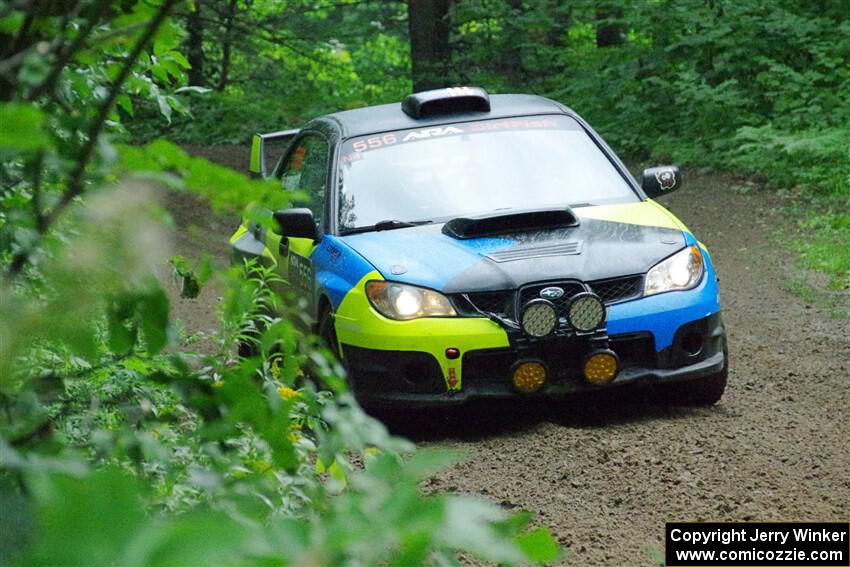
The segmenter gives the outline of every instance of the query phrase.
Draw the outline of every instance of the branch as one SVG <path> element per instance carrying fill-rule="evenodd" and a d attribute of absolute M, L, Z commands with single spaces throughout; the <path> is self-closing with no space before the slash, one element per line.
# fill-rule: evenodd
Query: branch
<path fill-rule="evenodd" d="M 33 175 L 32 201 L 33 213 L 36 224 L 36 229 L 40 234 L 44 229 L 43 227 L 45 219 L 42 209 L 42 200 L 41 196 L 42 184 L 42 171 L 45 154 L 41 149 L 36 156 L 33 165 L 34 170 Z"/>
<path fill-rule="evenodd" d="M 33 3 L 29 7 L 16 37 L 7 47 L 8 51 L 4 51 L 4 54 L 12 54 L 18 52 L 23 47 L 33 23 L 35 20 L 35 15 L 38 8 L 37 4 Z"/>
<path fill-rule="evenodd" d="M 19 10 L 31 2 L 31 0 L 17 0 L 8 3 L 0 8 L 0 18 L 3 18 L 15 11 Z"/>
<path fill-rule="evenodd" d="M 249 23 L 236 17 L 233 22 L 233 29 L 242 33 L 248 36 L 253 36 L 261 40 L 289 50 L 305 58 L 330 67 L 348 71 L 348 67 L 331 61 L 325 60 L 302 49 L 294 46 L 287 42 L 299 41 L 306 42 L 311 40 L 302 37 L 290 36 L 281 36 L 275 31 L 259 23 Z M 218 20 L 201 16 L 200 19 L 208 23 L 212 23 L 221 24 Z"/>
<path fill-rule="evenodd" d="M 38 237 L 26 248 L 15 255 L 6 272 L 4 279 L 9 282 L 18 276 L 28 262 L 32 252 L 68 205 L 85 191 L 85 171 L 94 154 L 100 134 L 123 85 L 142 52 L 164 21 L 172 7 L 182 0 L 165 0 L 132 49 L 113 84 L 107 97 L 99 107 L 98 112 L 87 133 L 87 140 L 79 152 L 75 169 L 71 173 L 66 189 L 59 201 L 44 217 L 42 229 L 38 233 Z"/>
<path fill-rule="evenodd" d="M 16 70 L 26 57 L 32 53 L 39 51 L 42 42 L 37 42 L 13 54 L 0 62 L 0 75 L 6 75 Z M 46 56 L 58 48 L 62 42 L 61 38 L 57 37 L 52 40 L 42 55 Z"/>
<path fill-rule="evenodd" d="M 67 49 L 61 51 L 48 77 L 37 87 L 29 94 L 28 100 L 33 101 L 43 95 L 52 91 L 62 72 L 67 64 L 76 52 L 81 49 L 86 39 L 96 26 L 98 21 L 97 16 L 101 13 L 101 9 L 108 3 L 107 0 L 100 0 L 93 10 L 91 15 L 86 21 L 86 26 L 80 30 L 77 36 Z"/>

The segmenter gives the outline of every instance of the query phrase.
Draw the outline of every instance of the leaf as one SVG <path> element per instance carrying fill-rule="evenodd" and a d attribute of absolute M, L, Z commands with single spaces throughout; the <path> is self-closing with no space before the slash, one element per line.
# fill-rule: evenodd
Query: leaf
<path fill-rule="evenodd" d="M 171 123 L 172 109 L 168 102 L 167 97 L 160 95 L 156 96 L 158 106 L 161 114 L 165 117 L 169 124 Z"/>
<path fill-rule="evenodd" d="M 179 46 L 179 40 L 180 28 L 175 21 L 168 18 L 158 30 L 155 36 L 153 53 L 158 57 L 173 50 Z"/>
<path fill-rule="evenodd" d="M 13 475 L 7 475 L 0 483 L 0 508 L 3 512 L 0 516 L 0 561 L 6 563 L 8 559 L 21 551 L 31 534 L 32 528 L 32 518 L 31 501 L 23 495 L 21 491 L 11 482 Z M 2 452 L 13 451 L 10 447 L 1 447 Z"/>
<path fill-rule="evenodd" d="M 161 351 L 166 345 L 168 341 L 169 317 L 169 303 L 167 294 L 158 286 L 143 297 L 139 304 L 139 311 L 141 318 L 140 324 L 149 352 L 155 354 Z"/>
<path fill-rule="evenodd" d="M 187 59 L 178 51 L 169 51 L 168 56 L 170 57 L 179 65 L 185 69 L 190 69 L 191 65 Z"/>
<path fill-rule="evenodd" d="M 151 65 L 150 70 L 153 75 L 160 81 L 165 84 L 169 84 L 169 75 L 167 69 L 160 63 L 158 62 Z"/>
<path fill-rule="evenodd" d="M 182 67 L 172 60 L 163 58 L 159 62 L 162 68 L 166 70 L 168 74 L 175 78 L 179 80 L 183 77 L 183 71 Z"/>
<path fill-rule="evenodd" d="M 220 512 L 203 511 L 190 513 L 148 523 L 128 546 L 119 564 L 128 565 L 188 565 L 239 564 L 245 553 L 244 545 L 251 540 L 250 527 L 236 522 L 225 514 Z"/>
<path fill-rule="evenodd" d="M 169 259 L 169 263 L 174 269 L 177 275 L 184 277 L 191 274 L 192 270 L 188 260 L 184 256 L 180 255 L 175 255 Z"/>
<path fill-rule="evenodd" d="M 137 327 L 135 319 L 136 303 L 136 298 L 124 295 L 111 301 L 107 309 L 107 322 L 109 347 L 112 352 L 119 354 L 127 353 L 135 346 L 137 339 Z"/>
<path fill-rule="evenodd" d="M 132 117 L 134 114 L 134 109 L 132 101 L 129 96 L 125 94 L 122 94 L 117 97 L 116 101 L 117 105 L 121 107 L 124 111 Z"/>
<path fill-rule="evenodd" d="M 657 566 L 662 567 L 666 564 L 666 558 L 664 553 L 659 547 L 648 545 L 643 548 L 646 553 Z"/>
<path fill-rule="evenodd" d="M 188 108 L 185 106 L 179 98 L 171 95 L 167 95 L 166 98 L 171 108 L 180 114 L 185 114 L 189 112 Z"/>
<path fill-rule="evenodd" d="M 532 562 L 539 563 L 551 563 L 558 559 L 560 553 L 560 549 L 558 543 L 554 539 L 548 529 L 542 527 L 517 537 L 517 544 L 520 548 Z"/>
<path fill-rule="evenodd" d="M 0 108 L 0 128 L 2 128 L 2 135 L 0 135 L 0 149 L 8 149 L 26 152 L 34 151 L 45 148 L 51 145 L 51 141 L 44 129 L 46 122 L 46 117 L 41 110 L 32 105 L 20 103 L 4 103 Z"/>
<path fill-rule="evenodd" d="M 487 560 L 497 562 L 520 563 L 525 559 L 525 554 L 514 543 L 497 532 L 493 524 L 504 519 L 506 514 L 502 509 L 490 503 L 467 496 L 453 496 L 446 499 L 445 515 L 443 523 L 439 529 L 439 535 L 445 544 L 455 549 L 462 549 L 473 553 Z"/>
<path fill-rule="evenodd" d="M 24 20 L 24 13 L 19 11 L 11 14 L 0 19 L 0 33 L 10 35 L 18 31 Z"/>
<path fill-rule="evenodd" d="M 213 90 L 207 87 L 193 86 L 186 86 L 178 88 L 173 92 L 178 93 L 192 92 L 201 94 L 210 92 Z"/>
<path fill-rule="evenodd" d="M 343 469 L 339 466 L 338 462 L 335 458 L 327 470 L 331 477 L 338 481 L 342 487 L 347 486 L 348 482 L 347 476 Z"/>
<path fill-rule="evenodd" d="M 39 529 L 38 545 L 34 547 L 29 563 L 40 565 L 51 564 L 90 566 L 117 564 L 120 554 L 145 519 L 138 484 L 115 469 L 107 469 L 81 477 L 54 475 L 30 483 L 37 500 L 36 516 Z"/>

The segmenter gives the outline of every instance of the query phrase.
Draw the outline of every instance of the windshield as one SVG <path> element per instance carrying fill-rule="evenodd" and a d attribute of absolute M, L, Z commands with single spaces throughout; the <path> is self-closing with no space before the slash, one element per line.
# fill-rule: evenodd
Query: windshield
<path fill-rule="evenodd" d="M 343 143 L 340 156 L 339 220 L 341 230 L 369 227 L 383 221 L 413 222 L 430 220 L 437 222 L 466 215 L 557 206 L 580 206 L 616 203 L 637 202 L 639 198 L 607 158 L 575 120 L 569 117 L 553 115 L 468 122 L 392 132 L 350 139 Z"/>

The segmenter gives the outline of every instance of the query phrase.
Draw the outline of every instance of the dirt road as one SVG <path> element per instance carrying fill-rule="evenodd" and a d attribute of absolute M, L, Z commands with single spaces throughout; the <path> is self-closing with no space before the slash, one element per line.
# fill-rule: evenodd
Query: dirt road
<path fill-rule="evenodd" d="M 850 320 L 832 318 L 827 309 L 806 303 L 784 289 L 793 268 L 791 254 L 779 247 L 771 234 L 781 221 L 771 194 L 734 192 L 731 178 L 686 172 L 686 188 L 663 201 L 708 245 L 720 276 L 721 296 L 732 364 L 727 393 L 719 405 L 709 409 L 668 408 L 636 395 L 620 395 L 615 398 L 560 404 L 480 406 L 393 420 L 394 429 L 426 446 L 463 451 L 466 460 L 430 479 L 425 489 L 482 495 L 510 509 L 532 511 L 570 551 L 564 562 L 571 565 L 656 565 L 648 548 L 662 549 L 665 521 L 741 521 L 850 520 Z M 171 203 L 182 235 L 177 241 L 183 255 L 196 255 L 199 246 L 224 258 L 224 233 L 211 238 L 207 227 L 220 225 L 194 203 Z M 176 301 L 177 314 L 190 329 L 211 328 L 217 290 L 212 288 L 196 301 Z M 203 155 L 237 168 L 248 161 L 244 150 L 203 149 Z M 205 227 L 204 232 L 192 232 L 191 225 Z"/>

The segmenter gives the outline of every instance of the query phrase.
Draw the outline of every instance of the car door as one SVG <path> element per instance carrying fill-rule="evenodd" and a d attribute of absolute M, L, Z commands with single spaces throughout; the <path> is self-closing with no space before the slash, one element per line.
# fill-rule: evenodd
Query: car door
<path fill-rule="evenodd" d="M 325 137 L 320 134 L 312 132 L 300 135 L 294 142 L 288 154 L 278 169 L 277 176 L 291 200 L 289 207 L 304 207 L 311 209 L 318 226 L 324 226 L 325 222 L 329 169 L 330 144 Z M 280 237 L 278 243 L 269 242 L 269 247 L 277 259 L 280 274 L 288 283 L 293 292 L 308 299 L 312 306 L 314 285 L 313 276 L 314 272 L 310 258 L 318 243 L 310 238 Z"/>

